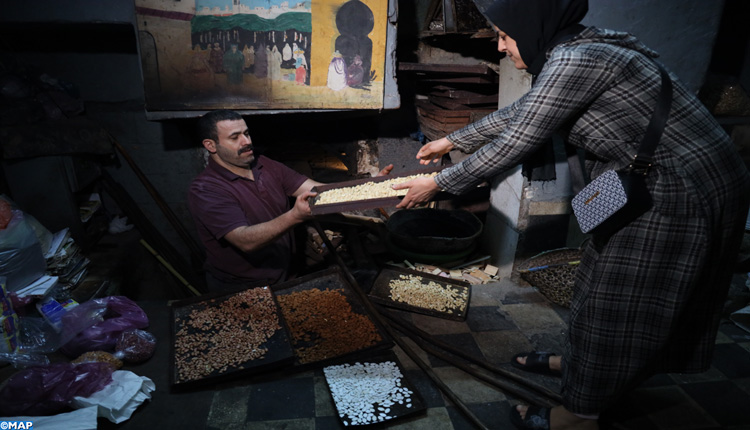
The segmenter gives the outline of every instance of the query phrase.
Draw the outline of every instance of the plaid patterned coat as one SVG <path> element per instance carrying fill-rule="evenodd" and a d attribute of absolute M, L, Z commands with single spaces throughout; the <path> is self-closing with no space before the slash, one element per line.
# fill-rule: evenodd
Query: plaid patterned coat
<path fill-rule="evenodd" d="M 750 176 L 727 135 L 693 94 L 673 77 L 674 93 L 671 112 L 647 179 L 655 207 L 613 236 L 604 246 L 587 245 L 579 270 L 571 310 L 563 376 L 563 398 L 566 409 L 579 414 L 599 414 L 627 390 L 655 372 L 701 372 L 709 367 L 720 317 L 743 232 L 750 196 Z M 575 38 L 550 50 L 547 62 L 530 91 L 513 104 L 447 136 L 456 148 L 474 155 L 440 173 L 435 180 L 445 190 L 458 194 L 523 162 L 556 131 L 566 131 L 569 143 L 590 153 L 586 166 L 592 178 L 609 169 L 625 166 L 632 160 L 654 109 L 661 81 L 659 71 L 652 58 L 657 55 L 630 35 L 590 27 Z"/>

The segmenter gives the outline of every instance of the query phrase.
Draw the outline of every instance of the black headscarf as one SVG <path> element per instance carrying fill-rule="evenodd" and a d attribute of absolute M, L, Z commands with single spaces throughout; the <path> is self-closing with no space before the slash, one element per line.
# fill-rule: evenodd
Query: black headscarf
<path fill-rule="evenodd" d="M 533 75 L 538 75 L 546 61 L 546 51 L 572 36 L 581 32 L 584 27 L 579 24 L 588 11 L 588 0 L 474 0 L 478 9 L 490 22 L 516 41 L 521 56 L 528 67 L 527 71 Z"/>

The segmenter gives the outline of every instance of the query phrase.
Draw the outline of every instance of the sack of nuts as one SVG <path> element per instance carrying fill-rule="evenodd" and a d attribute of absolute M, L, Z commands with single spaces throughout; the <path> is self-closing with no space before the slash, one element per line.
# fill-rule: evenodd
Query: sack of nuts
<path fill-rule="evenodd" d="M 117 340 L 114 355 L 126 362 L 133 363 L 140 363 L 149 359 L 154 353 L 156 345 L 156 339 L 154 335 L 146 331 L 138 329 L 133 329 L 122 332 Z"/>

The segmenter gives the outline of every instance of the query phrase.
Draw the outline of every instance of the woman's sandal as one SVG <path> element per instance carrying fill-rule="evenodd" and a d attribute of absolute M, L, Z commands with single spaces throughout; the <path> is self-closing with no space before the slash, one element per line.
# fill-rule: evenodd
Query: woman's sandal
<path fill-rule="evenodd" d="M 519 369 L 529 372 L 537 373 L 546 375 L 557 376 L 561 375 L 560 371 L 554 370 L 550 368 L 549 359 L 557 354 L 549 352 L 542 352 L 534 351 L 532 352 L 517 354 L 511 359 L 511 365 Z M 522 364 L 518 362 L 518 357 L 526 357 L 526 364 Z"/>
<path fill-rule="evenodd" d="M 514 407 L 511 408 L 510 417 L 511 422 L 519 429 L 539 430 L 550 430 L 550 410 L 551 409 L 533 405 L 529 405 L 524 418 L 521 418 L 520 412 Z"/>

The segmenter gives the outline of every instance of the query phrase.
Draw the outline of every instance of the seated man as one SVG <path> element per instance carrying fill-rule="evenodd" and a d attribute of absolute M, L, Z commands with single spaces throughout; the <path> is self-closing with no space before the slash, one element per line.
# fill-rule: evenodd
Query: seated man
<path fill-rule="evenodd" d="M 234 289 L 251 284 L 284 282 L 289 277 L 294 246 L 293 227 L 312 217 L 308 199 L 316 194 L 310 191 L 313 187 L 322 184 L 306 177 L 278 162 L 263 156 L 255 157 L 248 127 L 242 116 L 235 111 L 217 110 L 203 115 L 198 122 L 198 130 L 203 145 L 210 154 L 207 167 L 191 184 L 188 197 L 189 209 L 195 221 L 199 237 L 206 250 L 206 280 L 210 291 Z M 393 165 L 383 168 L 380 174 L 388 174 Z M 295 197 L 294 206 L 290 205 L 290 197 Z"/>

